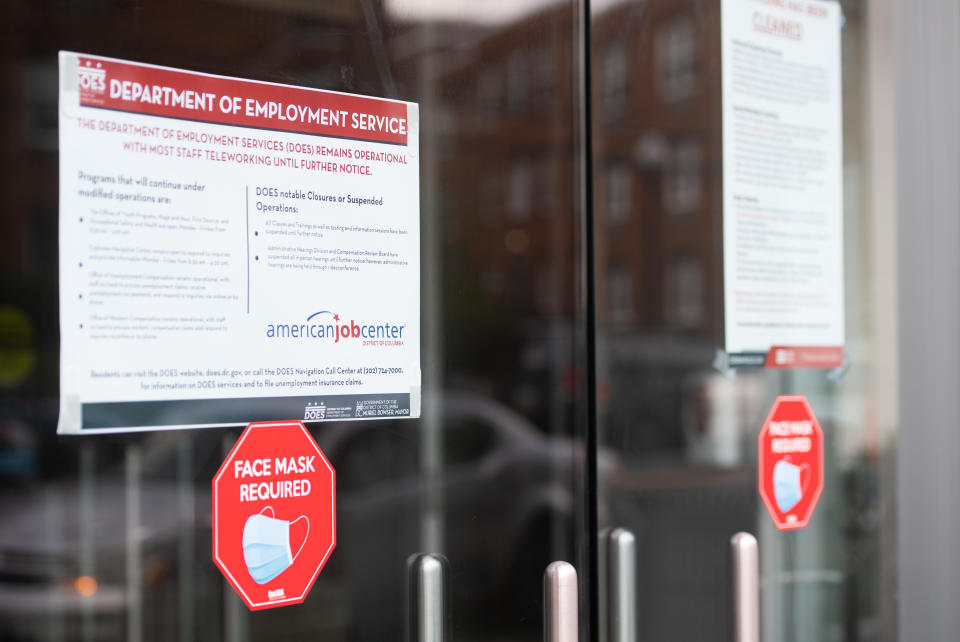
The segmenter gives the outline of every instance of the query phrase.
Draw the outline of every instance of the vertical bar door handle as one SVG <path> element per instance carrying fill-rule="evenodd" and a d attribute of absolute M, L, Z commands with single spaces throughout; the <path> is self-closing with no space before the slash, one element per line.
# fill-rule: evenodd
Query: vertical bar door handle
<path fill-rule="evenodd" d="M 577 573 L 573 566 L 567 562 L 555 561 L 548 566 L 544 575 L 544 642 L 578 642 L 579 632 L 578 611 L 579 607 Z"/>
<path fill-rule="evenodd" d="M 632 532 L 623 528 L 616 528 L 605 532 L 601 543 L 603 563 L 602 605 L 601 618 L 606 618 L 601 629 L 604 633 L 603 642 L 636 642 L 637 621 L 636 610 L 636 539 Z"/>
<path fill-rule="evenodd" d="M 447 639 L 446 632 L 447 617 L 445 611 L 447 607 L 445 586 L 446 560 L 439 555 L 427 554 L 418 554 L 410 557 L 408 561 L 408 570 L 409 576 L 407 642 L 443 642 Z"/>
<path fill-rule="evenodd" d="M 732 570 L 733 622 L 734 642 L 759 642 L 759 569 L 757 540 L 752 534 L 741 532 L 733 536 L 730 541 Z"/>

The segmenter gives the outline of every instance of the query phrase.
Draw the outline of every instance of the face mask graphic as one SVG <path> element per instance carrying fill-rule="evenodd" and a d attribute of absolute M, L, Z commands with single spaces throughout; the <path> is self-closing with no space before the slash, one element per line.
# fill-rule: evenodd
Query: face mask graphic
<path fill-rule="evenodd" d="M 272 507 L 265 507 L 261 512 L 248 517 L 244 526 L 242 540 L 244 559 L 251 577 L 259 584 L 266 584 L 283 572 L 292 564 L 302 550 L 309 533 L 309 519 L 304 515 L 290 522 L 275 518 Z M 301 520 L 306 520 L 307 532 L 296 553 L 291 554 L 290 537 L 290 526 Z M 265 514 L 269 511 L 269 516 Z"/>
<path fill-rule="evenodd" d="M 801 500 L 807 486 L 802 480 L 802 473 L 806 471 L 808 465 L 798 466 L 786 459 L 779 460 L 775 465 L 773 471 L 773 485 L 776 502 L 779 509 L 782 513 L 787 513 Z"/>

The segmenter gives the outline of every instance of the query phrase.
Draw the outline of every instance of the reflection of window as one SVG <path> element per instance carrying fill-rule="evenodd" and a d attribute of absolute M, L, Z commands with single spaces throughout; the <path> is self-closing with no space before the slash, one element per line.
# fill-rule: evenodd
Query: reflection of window
<path fill-rule="evenodd" d="M 632 200 L 631 177 L 628 167 L 622 164 L 616 164 L 608 167 L 606 173 L 607 222 L 611 225 L 620 225 L 628 219 L 632 208 Z"/>
<path fill-rule="evenodd" d="M 477 90 L 478 106 L 482 114 L 491 118 L 495 118 L 499 110 L 500 93 L 501 89 L 500 82 L 500 78 L 496 70 L 491 68 L 484 68 L 479 75 L 478 85 Z"/>
<path fill-rule="evenodd" d="M 540 167 L 540 185 L 538 189 L 538 196 L 543 199 L 543 215 L 550 217 L 554 216 L 559 205 L 558 172 L 558 163 L 556 159 L 552 157 L 545 160 Z"/>
<path fill-rule="evenodd" d="M 625 111 L 627 90 L 627 67 L 626 50 L 623 43 L 615 43 L 608 48 L 604 56 L 603 69 L 604 97 L 603 104 L 605 117 L 608 123 L 612 123 L 621 119 Z"/>
<path fill-rule="evenodd" d="M 492 222 L 497 219 L 497 213 L 501 210 L 502 206 L 500 187 L 497 175 L 491 172 L 483 176 L 481 180 L 481 206 L 485 211 L 485 220 Z"/>
<path fill-rule="evenodd" d="M 553 109 L 556 87 L 556 67 L 554 58 L 549 48 L 540 52 L 535 64 L 536 70 L 535 80 L 536 86 L 536 100 L 541 107 Z"/>
<path fill-rule="evenodd" d="M 498 295 L 503 292 L 504 278 L 503 273 L 493 268 L 491 268 L 486 270 L 482 273 L 481 278 L 484 287 L 491 295 Z"/>
<path fill-rule="evenodd" d="M 701 182 L 701 153 L 699 143 L 694 140 L 681 140 L 674 144 L 668 166 L 664 174 L 663 196 L 665 209 L 668 213 L 678 215 L 691 213 L 699 207 L 702 187 Z"/>
<path fill-rule="evenodd" d="M 532 289 L 534 285 L 529 262 L 521 260 L 514 256 L 509 264 L 509 268 L 505 276 L 504 293 L 508 304 L 520 310 L 525 312 L 531 309 L 533 304 L 532 297 Z"/>
<path fill-rule="evenodd" d="M 703 273 L 701 261 L 697 257 L 689 255 L 680 255 L 672 261 L 670 279 L 670 312 L 672 320 L 679 325 L 691 327 L 698 327 L 702 324 L 704 311 L 703 302 Z"/>
<path fill-rule="evenodd" d="M 531 196 L 530 173 L 526 162 L 519 160 L 515 160 L 511 168 L 508 200 L 508 212 L 511 219 L 515 221 L 527 219 L 529 213 Z"/>
<path fill-rule="evenodd" d="M 443 427 L 444 431 L 443 442 L 445 465 L 451 466 L 474 463 L 481 459 L 493 450 L 496 436 L 492 427 L 474 418 L 460 417 L 446 420 Z"/>
<path fill-rule="evenodd" d="M 537 304 L 540 312 L 547 314 L 557 311 L 560 306 L 560 291 L 559 274 L 552 263 L 538 269 L 535 295 L 537 299 Z"/>
<path fill-rule="evenodd" d="M 679 101 L 688 97 L 693 93 L 696 81 L 696 47 L 694 25 L 689 16 L 684 15 L 666 22 L 657 35 L 656 48 L 658 84 L 662 97 L 669 102 Z"/>
<path fill-rule="evenodd" d="M 526 107 L 526 95 L 528 79 L 527 66 L 526 60 L 522 53 L 517 52 L 513 54 L 508 64 L 507 81 L 507 92 L 508 108 L 511 114 L 516 114 L 522 112 Z"/>
<path fill-rule="evenodd" d="M 630 272 L 622 267 L 614 267 L 609 270 L 607 280 L 608 313 L 610 322 L 615 325 L 627 324 L 633 320 L 633 303 L 632 280 Z"/>

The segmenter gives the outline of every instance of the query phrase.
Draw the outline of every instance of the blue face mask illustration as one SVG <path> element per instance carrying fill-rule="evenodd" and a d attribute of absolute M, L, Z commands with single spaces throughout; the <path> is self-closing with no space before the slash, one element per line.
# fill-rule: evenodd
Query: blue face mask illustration
<path fill-rule="evenodd" d="M 787 513 L 801 500 L 805 489 L 802 483 L 801 474 L 806 468 L 806 464 L 798 467 L 787 459 L 782 459 L 775 464 L 773 471 L 773 485 L 776 502 L 779 509 L 782 513 Z"/>
<path fill-rule="evenodd" d="M 260 513 L 249 516 L 244 526 L 242 540 L 244 559 L 252 579 L 259 584 L 266 584 L 286 570 L 294 561 L 302 549 L 306 541 L 306 536 L 295 554 L 291 554 L 290 539 L 290 525 L 300 520 L 307 520 L 307 536 L 309 532 L 309 519 L 302 515 L 292 522 L 276 519 L 272 507 L 266 507 Z"/>

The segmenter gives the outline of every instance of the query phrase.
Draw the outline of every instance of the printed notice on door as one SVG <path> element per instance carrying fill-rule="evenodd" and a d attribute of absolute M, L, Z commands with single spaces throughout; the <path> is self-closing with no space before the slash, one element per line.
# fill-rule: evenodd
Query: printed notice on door
<path fill-rule="evenodd" d="M 722 0 L 723 202 L 725 345 L 730 365 L 823 368 L 842 365 L 844 337 L 840 30 L 842 18 L 839 3 L 819 0 Z"/>
<path fill-rule="evenodd" d="M 419 187 L 418 112 L 417 104 L 211 75 L 61 51 L 59 109 L 61 387 L 59 433 L 80 433 L 242 425 L 253 421 L 289 419 L 312 421 L 415 417 L 420 413 Z"/>

